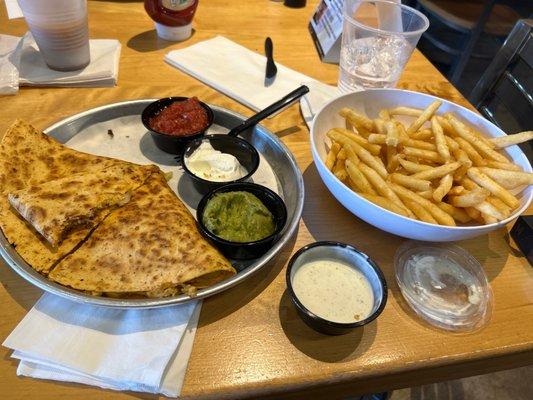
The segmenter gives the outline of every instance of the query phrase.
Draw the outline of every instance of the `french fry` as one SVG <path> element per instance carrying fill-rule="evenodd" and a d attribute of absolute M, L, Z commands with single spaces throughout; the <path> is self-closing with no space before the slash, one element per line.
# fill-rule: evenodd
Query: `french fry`
<path fill-rule="evenodd" d="M 379 134 L 373 133 L 368 136 L 368 142 L 373 144 L 380 145 L 385 145 L 386 143 L 386 134 Z"/>
<path fill-rule="evenodd" d="M 425 191 L 430 190 L 431 184 L 430 180 L 423 180 L 414 178 L 410 176 L 399 174 L 401 173 L 391 173 L 390 177 L 392 181 L 403 186 L 416 191 Z"/>
<path fill-rule="evenodd" d="M 446 143 L 450 150 L 454 151 L 460 148 L 459 144 L 452 138 L 449 136 L 445 136 L 445 139 Z"/>
<path fill-rule="evenodd" d="M 384 165 L 379 163 L 372 155 L 370 152 L 361 146 L 356 142 L 335 130 L 330 130 L 326 135 L 331 139 L 337 141 L 343 145 L 349 144 L 352 148 L 355 153 L 362 161 L 370 166 L 374 169 L 384 178 L 388 175 L 388 173 Z"/>
<path fill-rule="evenodd" d="M 447 194 L 450 195 L 454 196 L 459 195 L 465 192 L 465 188 L 464 187 L 459 185 L 460 186 L 454 186 L 449 190 Z"/>
<path fill-rule="evenodd" d="M 336 142 L 333 142 L 329 151 L 327 154 L 326 161 L 325 160 L 326 167 L 331 171 L 336 161 L 337 155 L 341 148 L 340 144 Z"/>
<path fill-rule="evenodd" d="M 399 164 L 400 156 L 397 154 L 393 154 L 390 158 L 388 162 L 386 167 L 388 172 L 391 173 L 397 170 L 399 166 Z M 396 148 L 392 148 L 390 149 L 394 149 Z"/>
<path fill-rule="evenodd" d="M 348 176 L 346 171 L 343 167 L 342 169 L 338 169 L 334 174 L 340 181 L 344 182 L 347 180 Z"/>
<path fill-rule="evenodd" d="M 410 138 L 406 131 L 406 130 L 403 124 L 399 122 L 396 122 L 396 127 L 400 138 L 400 142 L 402 142 Z"/>
<path fill-rule="evenodd" d="M 372 187 L 368 181 L 365 176 L 359 169 L 357 165 L 349 159 L 347 159 L 345 165 L 346 163 L 346 170 L 352 182 L 356 188 L 358 192 L 373 194 L 376 194 L 375 190 Z"/>
<path fill-rule="evenodd" d="M 483 214 L 489 215 L 497 220 L 502 220 L 506 218 L 505 214 L 501 212 L 494 206 L 490 203 L 486 201 L 484 201 L 474 206 L 473 207 L 478 210 Z"/>
<path fill-rule="evenodd" d="M 466 176 L 461 179 L 461 183 L 463 187 L 467 190 L 473 190 L 479 188 L 480 188 L 480 186 L 472 180 Z"/>
<path fill-rule="evenodd" d="M 426 140 L 430 139 L 433 135 L 433 132 L 429 129 L 422 129 L 414 133 L 410 136 L 412 139 L 421 140 Z"/>
<path fill-rule="evenodd" d="M 427 150 L 434 151 L 438 150 L 435 144 L 420 140 L 409 138 L 408 139 L 401 141 L 402 145 Z"/>
<path fill-rule="evenodd" d="M 420 129 L 423 124 L 430 119 L 440 106 L 443 103 L 439 101 L 435 101 L 429 105 L 417 118 L 407 129 L 407 133 L 409 136 L 415 132 Z"/>
<path fill-rule="evenodd" d="M 398 131 L 395 124 L 391 121 L 386 121 L 385 126 L 387 134 L 386 135 L 386 139 L 385 143 L 389 146 L 393 146 L 394 147 L 398 146 L 399 142 L 400 142 L 399 135 Z"/>
<path fill-rule="evenodd" d="M 506 205 L 502 200 L 498 198 L 493 196 L 489 196 L 486 200 L 488 202 L 498 209 L 506 218 L 511 214 L 511 208 Z"/>
<path fill-rule="evenodd" d="M 431 189 L 429 190 L 417 192 L 415 193 L 422 197 L 426 199 L 431 200 L 433 199 L 433 192 Z"/>
<path fill-rule="evenodd" d="M 437 222 L 432 216 L 430 212 L 426 210 L 423 206 L 415 201 L 407 199 L 404 199 L 404 202 L 409 209 L 415 214 L 417 218 L 424 222 L 433 223 L 433 224 L 437 224 Z"/>
<path fill-rule="evenodd" d="M 403 153 L 408 156 L 411 156 L 416 157 L 438 163 L 442 163 L 442 159 L 439 154 L 435 151 L 428 150 L 411 147 L 404 147 L 403 149 Z"/>
<path fill-rule="evenodd" d="M 468 169 L 472 166 L 472 162 L 469 158 L 465 151 L 459 148 L 452 150 L 454 156 L 461 165 L 454 173 L 454 180 L 459 181 L 464 177 Z"/>
<path fill-rule="evenodd" d="M 420 164 L 399 158 L 399 160 L 398 160 L 400 164 L 407 172 L 412 173 L 416 173 L 432 169 L 432 167 L 426 165 Z"/>
<path fill-rule="evenodd" d="M 345 160 L 347 158 L 346 153 L 344 148 L 340 148 L 342 149 L 337 153 L 337 160 Z"/>
<path fill-rule="evenodd" d="M 461 137 L 467 141 L 473 146 L 487 157 L 496 161 L 504 162 L 508 162 L 507 158 L 500 154 L 495 151 L 481 139 L 466 128 L 467 127 L 453 116 L 449 118 L 450 123 L 454 128 L 460 137 Z"/>
<path fill-rule="evenodd" d="M 374 123 L 375 129 L 376 130 L 378 134 L 386 135 L 385 120 L 378 118 L 376 119 L 374 119 Z"/>
<path fill-rule="evenodd" d="M 458 136 L 458 135 L 453 127 L 450 123 L 449 120 L 441 116 L 437 116 L 437 119 L 439 123 L 443 129 L 444 133 L 449 136 L 454 137 Z"/>
<path fill-rule="evenodd" d="M 460 145 L 461 149 L 465 151 L 469 158 L 475 166 L 483 166 L 486 164 L 484 159 L 483 158 L 475 149 L 472 145 L 461 137 L 458 137 L 454 140 Z"/>
<path fill-rule="evenodd" d="M 400 207 L 394 203 L 391 202 L 388 198 L 371 194 L 365 193 L 357 193 L 366 199 L 371 202 L 379 206 L 395 213 L 406 217 L 410 216 L 408 212 L 404 208 Z"/>
<path fill-rule="evenodd" d="M 353 149 L 353 148 L 349 143 L 345 143 L 342 148 L 345 152 L 347 159 L 348 159 L 353 163 L 356 165 L 357 165 L 360 163 L 360 159 L 359 158 Z"/>
<path fill-rule="evenodd" d="M 448 174 L 444 176 L 443 176 L 440 181 L 438 186 L 433 192 L 433 198 L 435 202 L 439 202 L 447 195 L 453 184 L 453 178 L 452 174 Z"/>
<path fill-rule="evenodd" d="M 414 201 L 420 204 L 426 208 L 437 221 L 440 224 L 451 226 L 456 226 L 455 222 L 453 218 L 430 201 L 403 187 L 394 183 L 389 183 L 391 189 L 402 198 Z"/>
<path fill-rule="evenodd" d="M 489 140 L 495 147 L 500 148 L 504 148 L 513 145 L 525 142 L 533 139 L 533 131 L 525 131 L 518 133 L 514 134 L 490 139 Z"/>
<path fill-rule="evenodd" d="M 472 207 L 468 207 L 464 208 L 465 212 L 473 219 L 479 221 L 480 221 L 481 216 L 481 212 L 478 210 Z"/>
<path fill-rule="evenodd" d="M 498 221 L 499 220 L 494 217 L 485 213 L 481 212 L 481 217 L 483 221 L 483 223 L 489 225 L 487 224 L 497 223 Z"/>
<path fill-rule="evenodd" d="M 369 143 L 368 140 L 359 135 L 349 131 L 345 129 L 338 128 L 334 128 L 333 130 L 343 135 L 357 143 L 364 148 L 374 155 L 378 155 L 381 150 L 381 146 Z"/>
<path fill-rule="evenodd" d="M 464 209 L 458 208 L 444 202 L 440 202 L 436 205 L 448 214 L 452 216 L 453 219 L 459 222 L 464 223 L 470 222 L 472 218 L 467 213 Z"/>
<path fill-rule="evenodd" d="M 361 163 L 358 167 L 378 193 L 379 194 L 387 198 L 398 206 L 406 209 L 409 216 L 414 216 L 405 206 L 400 199 L 396 194 L 376 171 L 365 164 Z"/>
<path fill-rule="evenodd" d="M 456 196 L 449 196 L 448 200 L 452 206 L 464 208 L 469 207 L 474 207 L 478 204 L 484 201 L 490 194 L 488 190 L 481 188 L 477 189 L 470 191 L 468 191 L 463 194 Z"/>
<path fill-rule="evenodd" d="M 381 109 L 378 114 L 381 119 L 387 121 L 391 119 L 391 117 L 389 111 L 386 109 Z"/>
<path fill-rule="evenodd" d="M 517 207 L 519 203 L 518 199 L 508 191 L 492 179 L 491 179 L 477 168 L 473 167 L 467 171 L 467 176 L 480 186 L 485 188 L 489 191 L 495 196 L 499 198 L 509 206 L 513 209 Z"/>
<path fill-rule="evenodd" d="M 533 185 L 533 173 L 514 171 L 482 167 L 480 167 L 479 170 L 491 178 L 503 187 L 507 189 L 512 189 L 520 186 L 527 185 Z"/>
<path fill-rule="evenodd" d="M 436 167 L 425 170 L 411 175 L 414 178 L 422 179 L 427 180 L 433 180 L 444 176 L 453 172 L 462 165 L 458 162 L 451 162 L 453 163 L 446 164 Z"/>
<path fill-rule="evenodd" d="M 374 130 L 374 124 L 372 120 L 367 117 L 360 114 L 349 108 L 342 108 L 339 112 L 340 115 L 348 120 L 351 124 L 357 128 L 362 128 L 369 132 Z"/>
<path fill-rule="evenodd" d="M 337 160 L 332 170 L 332 171 L 334 174 L 339 171 L 344 169 L 345 161 L 346 157 L 344 156 L 343 158 L 337 157 Z M 340 152 L 339 150 L 339 154 L 344 151 L 343 150 L 342 148 Z"/>
<path fill-rule="evenodd" d="M 431 128 L 433 133 L 435 144 L 437 151 L 444 161 L 447 162 L 449 161 L 451 157 L 442 128 L 440 124 L 434 115 L 431 119 Z"/>
<path fill-rule="evenodd" d="M 492 160 L 485 160 L 486 162 L 486 167 L 498 169 L 502 169 L 506 170 L 523 172 L 523 171 L 520 166 L 507 162 L 505 163 Z"/>
<path fill-rule="evenodd" d="M 416 108 L 399 106 L 389 110 L 389 114 L 392 115 L 402 115 L 418 117 L 422 114 L 424 110 Z"/>

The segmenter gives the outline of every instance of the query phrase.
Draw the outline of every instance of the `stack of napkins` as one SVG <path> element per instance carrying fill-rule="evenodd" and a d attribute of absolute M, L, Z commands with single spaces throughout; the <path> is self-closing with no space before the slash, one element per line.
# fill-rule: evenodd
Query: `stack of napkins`
<path fill-rule="evenodd" d="M 201 306 L 199 301 L 157 309 L 115 309 L 77 303 L 46 293 L 35 305 L 5 341 L 2 345 L 14 350 L 12 357 L 20 360 L 16 374 L 37 378 L 81 383 L 116 390 L 126 390 L 157 393 L 172 397 L 179 397 L 191 351 Z"/>
<path fill-rule="evenodd" d="M 91 63 L 80 71 L 55 71 L 47 67 L 30 32 L 21 38 L 5 35 L 0 35 L 0 94 L 13 94 L 17 93 L 19 85 L 38 86 L 79 87 L 101 87 L 114 86 L 117 82 L 121 44 L 116 40 L 99 39 L 90 41 Z"/>
<path fill-rule="evenodd" d="M 304 118 L 309 123 L 313 116 L 326 101 L 337 94 L 336 88 L 317 81 L 305 75 L 284 66 L 276 62 L 278 72 L 273 83 L 269 87 L 265 86 L 265 72 L 266 60 L 265 56 L 254 52 L 222 36 L 203 41 L 186 48 L 169 52 L 165 57 L 165 61 L 170 64 L 256 111 L 262 110 L 283 97 L 304 83 L 310 88 L 310 92 L 301 101 Z"/>

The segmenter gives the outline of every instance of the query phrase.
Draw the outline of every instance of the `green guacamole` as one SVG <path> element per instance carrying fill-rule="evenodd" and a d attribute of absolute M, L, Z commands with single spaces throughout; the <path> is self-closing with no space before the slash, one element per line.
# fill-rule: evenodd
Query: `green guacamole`
<path fill-rule="evenodd" d="M 273 215 L 259 199 L 253 194 L 243 191 L 236 191 L 216 194 L 209 200 L 204 210 L 202 221 L 208 230 L 220 238 L 230 241 L 239 243 L 255 241 L 263 239 L 273 234 L 276 228 Z"/>

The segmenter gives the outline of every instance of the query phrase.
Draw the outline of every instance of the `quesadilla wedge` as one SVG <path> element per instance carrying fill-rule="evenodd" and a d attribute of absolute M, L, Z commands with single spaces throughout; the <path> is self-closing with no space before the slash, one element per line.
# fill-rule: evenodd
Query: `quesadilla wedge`
<path fill-rule="evenodd" d="M 8 194 L 8 198 L 10 203 L 19 213 L 38 232 L 53 246 L 57 246 L 66 235 L 75 228 L 82 227 L 93 228 L 101 217 L 100 213 L 110 212 L 113 207 L 119 206 L 128 202 L 133 191 L 144 183 L 150 174 L 158 171 L 157 166 L 140 166 L 123 163 L 89 173 L 85 172 L 72 175 L 29 187 Z"/>
<path fill-rule="evenodd" d="M 60 261 L 49 274 L 49 279 L 66 286 L 96 294 L 104 294 L 115 297 L 143 296 L 150 297 L 168 296 L 185 292 L 190 293 L 196 289 L 212 285 L 235 274 L 235 270 L 227 259 L 204 238 L 197 229 L 196 222 L 185 206 L 168 186 L 162 173 L 157 173 L 150 176 L 147 182 L 133 193 L 131 200 L 123 206 L 112 211 L 77 250 Z"/>
<path fill-rule="evenodd" d="M 33 185 L 37 185 L 52 180 L 82 172 L 91 173 L 106 167 L 119 164 L 132 165 L 128 162 L 83 153 L 70 149 L 39 131 L 24 121 L 17 120 L 5 133 L 0 144 L 0 227 L 9 242 L 14 246 L 21 257 L 37 271 L 46 274 L 56 262 L 67 254 L 88 235 L 91 229 L 85 228 L 72 231 L 57 248 L 53 248 L 46 240 L 11 207 L 8 201 L 8 193 Z"/>

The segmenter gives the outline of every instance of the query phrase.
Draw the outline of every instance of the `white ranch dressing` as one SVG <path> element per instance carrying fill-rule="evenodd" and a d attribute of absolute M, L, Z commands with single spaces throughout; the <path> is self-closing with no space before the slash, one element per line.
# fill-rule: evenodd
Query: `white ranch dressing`
<path fill-rule="evenodd" d="M 188 157 L 185 160 L 187 168 L 195 175 L 203 179 L 216 182 L 221 182 L 232 181 L 241 178 L 247 174 L 246 170 L 239 162 L 235 156 L 215 150 L 209 142 L 202 142 L 200 146 Z"/>
<path fill-rule="evenodd" d="M 330 321 L 344 323 L 351 323 L 363 320 L 371 314 L 374 302 L 374 296 L 372 288 L 366 277 L 358 270 L 346 264 L 331 259 L 324 259 L 307 263 L 299 267 L 292 278 L 292 286 L 296 296 L 305 307 L 316 315 Z"/>

